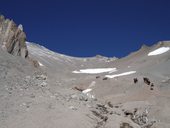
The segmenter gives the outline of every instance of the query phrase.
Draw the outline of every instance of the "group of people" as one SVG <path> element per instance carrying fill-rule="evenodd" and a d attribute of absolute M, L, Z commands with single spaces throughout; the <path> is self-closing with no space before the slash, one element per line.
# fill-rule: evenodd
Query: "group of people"
<path fill-rule="evenodd" d="M 154 88 L 154 84 L 152 83 L 151 82 L 149 79 L 150 78 L 144 77 L 143 78 L 144 83 L 150 86 L 150 90 L 153 90 Z M 136 78 L 134 78 L 134 82 L 135 84 L 138 83 L 138 79 Z"/>

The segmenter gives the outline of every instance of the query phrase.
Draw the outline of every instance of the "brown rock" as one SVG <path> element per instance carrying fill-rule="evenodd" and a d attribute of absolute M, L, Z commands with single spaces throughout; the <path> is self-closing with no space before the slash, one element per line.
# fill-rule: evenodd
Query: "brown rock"
<path fill-rule="evenodd" d="M 5 19 L 4 16 L 0 16 L 0 47 L 5 51 L 6 51 L 11 54 L 15 56 L 20 56 L 24 58 L 27 58 L 28 56 L 28 52 L 27 47 L 25 41 L 26 43 L 26 35 L 23 31 L 22 25 L 17 26 L 14 22 L 13 20 Z"/>

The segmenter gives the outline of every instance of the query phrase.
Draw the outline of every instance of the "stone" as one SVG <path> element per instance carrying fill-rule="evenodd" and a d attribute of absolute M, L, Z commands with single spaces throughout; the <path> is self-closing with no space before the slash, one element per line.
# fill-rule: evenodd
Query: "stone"
<path fill-rule="evenodd" d="M 23 27 L 21 23 L 18 27 L 21 31 L 23 31 Z"/>
<path fill-rule="evenodd" d="M 47 78 L 47 76 L 43 74 L 39 75 L 38 76 L 37 74 L 36 79 L 41 80 L 46 80 Z"/>
<path fill-rule="evenodd" d="M 77 108 L 73 106 L 69 106 L 69 109 L 76 110 L 77 110 Z"/>
<path fill-rule="evenodd" d="M 120 128 L 134 128 L 131 126 L 129 125 L 131 124 L 123 122 L 120 126 Z"/>
<path fill-rule="evenodd" d="M 40 85 L 42 86 L 40 87 L 46 87 L 47 85 L 47 83 L 46 82 L 42 82 Z"/>

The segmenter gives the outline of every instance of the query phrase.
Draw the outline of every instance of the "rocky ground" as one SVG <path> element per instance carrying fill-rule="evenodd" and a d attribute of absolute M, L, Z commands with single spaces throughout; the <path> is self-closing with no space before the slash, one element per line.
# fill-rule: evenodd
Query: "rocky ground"
<path fill-rule="evenodd" d="M 143 46 L 140 50 L 120 59 L 114 57 L 110 58 L 99 56 L 88 58 L 77 58 L 64 55 L 53 52 L 37 44 L 27 42 L 25 45 L 29 53 L 27 57 L 22 57 L 20 51 L 14 50 L 14 52 L 19 54 L 12 54 L 7 51 L 5 52 L 1 44 L 0 55 L 0 127 L 3 128 L 169 128 L 170 126 L 170 69 L 170 51 L 168 51 L 168 47 L 170 47 L 170 42 L 160 42 L 151 47 Z M 156 54 L 152 51 L 159 50 L 159 48 L 163 48 L 164 53 L 158 54 L 160 55 L 148 56 L 151 54 Z M 23 49 L 18 45 L 12 45 L 19 49 Z M 15 44 L 20 44 L 20 37 L 17 37 L 19 42 Z M 9 21 L 4 23 L 9 23 Z"/>

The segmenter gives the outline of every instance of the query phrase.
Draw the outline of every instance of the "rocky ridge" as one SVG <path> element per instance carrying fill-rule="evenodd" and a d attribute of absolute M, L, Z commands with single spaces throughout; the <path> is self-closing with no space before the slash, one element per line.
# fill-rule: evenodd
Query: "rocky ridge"
<path fill-rule="evenodd" d="M 0 18 L 0 47 L 5 51 L 6 51 L 11 54 L 17 56 L 21 56 L 23 58 L 27 58 L 28 56 L 28 52 L 27 47 L 25 41 L 26 43 L 26 34 L 24 33 L 22 25 L 17 26 L 14 22 L 14 21 L 9 19 L 5 19 L 5 17 L 1 15 Z"/>

